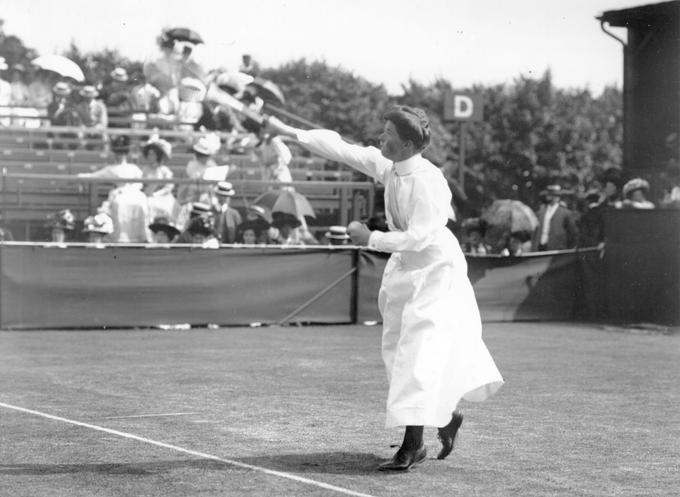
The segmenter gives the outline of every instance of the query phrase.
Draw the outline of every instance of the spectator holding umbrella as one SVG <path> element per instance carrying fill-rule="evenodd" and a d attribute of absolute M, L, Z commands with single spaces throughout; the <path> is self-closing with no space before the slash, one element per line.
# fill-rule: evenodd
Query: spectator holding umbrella
<path fill-rule="evenodd" d="M 71 99 L 72 90 L 70 85 L 64 81 L 60 81 L 53 86 L 53 100 L 48 106 L 47 111 L 48 117 L 52 126 L 82 126 L 82 120 L 77 108 Z M 59 139 L 72 140 L 67 144 L 67 148 L 74 149 L 78 147 L 74 140 L 78 137 L 76 133 L 59 133 L 55 137 Z M 59 149 L 65 145 L 58 140 L 52 147 Z M 51 133 L 47 136 L 53 136 Z"/>
<path fill-rule="evenodd" d="M 43 109 L 47 108 L 52 101 L 53 97 L 52 89 L 53 85 L 56 81 L 53 81 L 54 77 L 50 71 L 44 70 L 39 68 L 34 74 L 33 79 L 28 87 L 29 91 L 29 100 L 31 105 L 36 108 Z"/>

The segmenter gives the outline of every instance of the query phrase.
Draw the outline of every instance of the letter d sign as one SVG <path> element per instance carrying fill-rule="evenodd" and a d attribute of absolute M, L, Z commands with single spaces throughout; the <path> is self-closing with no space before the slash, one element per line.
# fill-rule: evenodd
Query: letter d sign
<path fill-rule="evenodd" d="M 465 95 L 453 95 L 453 101 L 454 107 L 453 111 L 456 118 L 465 120 L 470 119 L 473 113 L 474 107 L 473 100 L 469 96 Z"/>
<path fill-rule="evenodd" d="M 479 121 L 483 120 L 483 97 L 479 94 L 447 92 L 445 96 L 444 109 L 444 119 L 447 121 Z"/>

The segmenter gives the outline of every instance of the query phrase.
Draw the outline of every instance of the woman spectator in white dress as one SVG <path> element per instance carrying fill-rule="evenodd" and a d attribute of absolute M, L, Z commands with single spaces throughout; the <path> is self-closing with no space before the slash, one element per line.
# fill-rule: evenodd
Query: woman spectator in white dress
<path fill-rule="evenodd" d="M 116 181 L 115 186 L 109 193 L 108 199 L 102 207 L 102 211 L 108 213 L 113 220 L 114 230 L 109 237 L 113 242 L 128 243 L 146 243 L 149 238 L 148 226 L 149 222 L 147 199 L 143 191 L 141 182 Z M 92 173 L 80 173 L 80 177 L 109 178 L 116 180 L 142 179 L 143 173 L 137 165 L 127 162 L 130 145 L 130 138 L 124 135 L 118 135 L 113 139 L 111 148 L 116 158 L 116 164 L 108 165 L 101 169 Z"/>
<path fill-rule="evenodd" d="M 165 163 L 172 155 L 172 145 L 167 141 L 156 136 L 152 136 L 142 147 L 142 152 L 145 162 L 141 167 L 143 179 L 162 180 L 170 180 L 166 183 L 154 182 L 145 184 L 143 190 L 148 199 L 149 217 L 153 219 L 161 216 L 173 220 L 179 215 L 179 205 L 173 193 L 174 185 L 171 181 L 173 177 L 173 172 Z"/>

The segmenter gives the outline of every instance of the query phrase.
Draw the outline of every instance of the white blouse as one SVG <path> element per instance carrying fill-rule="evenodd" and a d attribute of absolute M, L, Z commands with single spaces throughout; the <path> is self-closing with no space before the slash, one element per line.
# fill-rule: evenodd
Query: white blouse
<path fill-rule="evenodd" d="M 453 213 L 451 205 L 451 194 L 446 180 L 439 169 L 419 154 L 413 156 L 406 160 L 395 163 L 384 157 L 377 147 L 365 147 L 345 143 L 337 132 L 326 130 L 298 131 L 297 139 L 313 152 L 332 160 L 345 163 L 374 178 L 385 185 L 385 207 L 387 220 L 390 232 L 375 231 L 371 233 L 368 244 L 370 248 L 385 252 L 418 251 L 422 250 L 435 241 Z"/>

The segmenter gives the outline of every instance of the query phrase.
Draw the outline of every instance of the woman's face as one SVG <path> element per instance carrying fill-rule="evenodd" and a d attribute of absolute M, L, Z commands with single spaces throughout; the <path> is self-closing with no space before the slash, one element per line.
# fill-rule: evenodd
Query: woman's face
<path fill-rule="evenodd" d="M 157 243 L 161 244 L 165 244 L 170 243 L 170 239 L 169 238 L 168 233 L 162 230 L 159 230 L 154 233 L 154 238 L 156 242 Z"/>
<path fill-rule="evenodd" d="M 62 243 L 65 241 L 65 233 L 63 229 L 59 228 L 53 228 L 51 232 L 51 238 L 53 242 Z"/>
<path fill-rule="evenodd" d="M 248 244 L 255 244 L 257 240 L 255 232 L 253 229 L 248 229 L 243 232 L 243 243 Z"/>
<path fill-rule="evenodd" d="M 147 153 L 147 159 L 150 165 L 154 166 L 156 167 L 160 165 L 159 157 L 157 153 L 154 149 L 150 147 Z"/>

